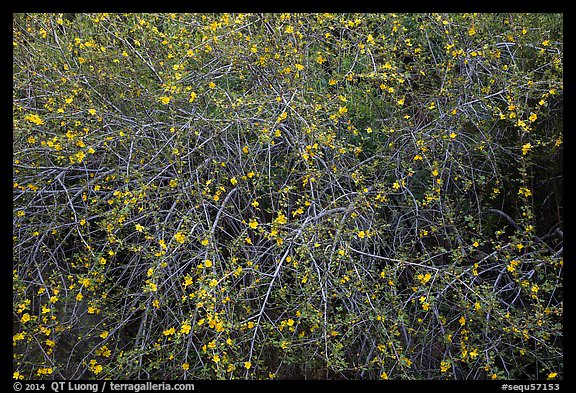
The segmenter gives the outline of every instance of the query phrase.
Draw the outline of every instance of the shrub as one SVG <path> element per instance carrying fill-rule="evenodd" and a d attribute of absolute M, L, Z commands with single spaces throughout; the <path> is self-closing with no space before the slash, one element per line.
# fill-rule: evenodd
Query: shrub
<path fill-rule="evenodd" d="M 13 29 L 13 205 L 13 326 L 14 378 L 155 379 L 542 379 L 562 377 L 562 164 L 563 20 L 558 14 L 125 14 L 15 14 Z"/>

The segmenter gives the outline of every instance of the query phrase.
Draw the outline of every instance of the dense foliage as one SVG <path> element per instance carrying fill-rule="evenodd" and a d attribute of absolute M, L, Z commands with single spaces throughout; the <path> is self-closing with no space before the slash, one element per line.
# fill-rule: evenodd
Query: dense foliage
<path fill-rule="evenodd" d="M 563 99 L 563 20 L 559 14 L 15 14 L 13 20 L 13 378 L 288 379 L 553 379 L 562 377 Z"/>

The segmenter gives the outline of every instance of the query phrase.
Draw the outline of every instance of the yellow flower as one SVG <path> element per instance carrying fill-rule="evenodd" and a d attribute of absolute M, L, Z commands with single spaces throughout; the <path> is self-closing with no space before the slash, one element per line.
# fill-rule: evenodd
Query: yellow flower
<path fill-rule="evenodd" d="M 207 267 L 208 268 L 213 266 L 213 264 L 211 260 L 207 259 L 206 259 L 204 263 L 205 267 Z"/>
<path fill-rule="evenodd" d="M 96 110 L 92 108 L 87 111 L 92 115 L 95 115 L 96 114 Z"/>
<path fill-rule="evenodd" d="M 208 239 L 204 239 L 202 240 L 201 241 L 201 245 L 206 246 L 209 244 L 209 240 Z"/>
<path fill-rule="evenodd" d="M 143 226 L 139 224 L 135 224 L 135 227 L 136 231 L 141 232 L 145 229 L 144 228 Z"/>
<path fill-rule="evenodd" d="M 26 335 L 26 332 L 21 332 L 13 336 L 13 341 L 15 342 L 20 341 L 24 339 Z"/>
<path fill-rule="evenodd" d="M 279 115 L 281 116 L 278 116 L 277 121 L 280 122 L 286 119 L 287 117 L 287 112 L 283 112 Z"/>
<path fill-rule="evenodd" d="M 236 178 L 237 177 L 234 177 L 230 179 L 230 181 L 232 185 L 236 185 L 238 182 Z"/>
<path fill-rule="evenodd" d="M 440 368 L 441 372 L 445 372 L 449 369 L 451 365 L 450 361 L 441 361 L 441 363 Z"/>
<path fill-rule="evenodd" d="M 23 315 L 21 319 L 22 323 L 26 323 L 26 322 L 30 321 L 31 318 L 29 314 L 27 313 L 23 314 Z"/>
<path fill-rule="evenodd" d="M 215 83 L 211 81 L 209 84 L 209 88 L 211 89 L 214 89 L 216 87 Z"/>
<path fill-rule="evenodd" d="M 422 284 L 426 284 L 431 278 L 432 277 L 430 273 L 426 273 L 425 275 L 421 274 L 418 275 L 417 278 Z"/>
<path fill-rule="evenodd" d="M 52 368 L 41 368 L 37 370 L 37 375 L 41 375 L 52 374 L 53 371 Z"/>
<path fill-rule="evenodd" d="M 249 222 L 249 224 L 250 228 L 255 229 L 258 227 L 258 222 L 254 219 Z"/>
<path fill-rule="evenodd" d="M 30 115 L 26 115 L 25 117 L 25 120 L 27 120 L 35 124 L 39 125 L 43 125 L 44 123 L 44 122 L 38 115 L 34 114 Z"/>
<path fill-rule="evenodd" d="M 75 155 L 78 163 L 81 163 L 83 160 L 85 156 L 85 153 L 82 151 L 80 151 Z"/>
<path fill-rule="evenodd" d="M 190 95 L 189 102 L 193 102 L 196 99 L 197 95 L 195 92 L 191 92 Z"/>
<path fill-rule="evenodd" d="M 531 196 L 532 194 L 531 190 L 525 187 L 520 187 L 518 194 L 527 197 Z"/>
<path fill-rule="evenodd" d="M 537 115 L 534 113 L 533 113 L 529 116 L 529 120 L 532 122 L 533 122 L 537 119 Z"/>
<path fill-rule="evenodd" d="M 357 235 L 358 237 L 362 239 L 362 237 L 363 239 L 366 235 L 365 231 L 361 230 L 363 231 L 359 231 Z"/>
<path fill-rule="evenodd" d="M 152 292 L 156 292 L 157 290 L 157 285 L 153 282 L 149 281 L 147 282 L 148 286 L 148 289 Z"/>
<path fill-rule="evenodd" d="M 276 219 L 274 220 L 279 224 L 286 224 L 287 220 L 285 215 L 282 213 L 278 213 L 278 215 Z"/>
<path fill-rule="evenodd" d="M 246 369 L 250 369 L 252 365 L 250 361 L 246 361 L 248 362 L 244 362 L 244 366 Z"/>
<path fill-rule="evenodd" d="M 472 25 L 468 31 L 469 36 L 474 36 L 476 33 L 475 27 L 473 26 Z"/>
<path fill-rule="evenodd" d="M 190 325 L 186 322 L 184 322 L 181 327 L 180 332 L 185 334 L 189 334 L 191 330 L 191 325 Z"/>
<path fill-rule="evenodd" d="M 220 356 L 218 355 L 214 355 L 212 358 L 212 359 L 215 363 L 219 363 L 220 361 Z"/>
<path fill-rule="evenodd" d="M 189 363 L 184 363 L 183 365 L 182 363 L 182 368 L 185 370 L 189 370 Z"/>
<path fill-rule="evenodd" d="M 103 331 L 100 335 L 101 338 L 103 339 L 107 338 L 109 334 L 108 331 Z"/>
<path fill-rule="evenodd" d="M 460 325 L 463 326 L 464 326 L 466 322 L 466 318 L 463 316 L 461 316 L 461 318 L 459 320 Z"/>
<path fill-rule="evenodd" d="M 160 98 L 160 102 L 165 105 L 166 105 L 170 102 L 171 98 L 172 97 L 167 96 L 163 96 L 161 97 Z"/>
<path fill-rule="evenodd" d="M 557 373 L 556 372 L 552 372 L 548 374 L 547 379 L 552 379 L 556 377 L 557 375 Z"/>
<path fill-rule="evenodd" d="M 526 155 L 532 148 L 533 146 L 529 143 L 527 143 L 522 146 L 522 155 Z"/>
<path fill-rule="evenodd" d="M 96 365 L 92 368 L 92 371 L 95 373 L 93 374 L 98 374 L 103 371 L 101 370 L 103 369 L 102 365 L 98 365 L 100 364 Z"/>
<path fill-rule="evenodd" d="M 172 327 L 168 329 L 163 331 L 163 335 L 165 336 L 169 336 L 175 334 L 175 329 L 176 328 Z"/>
<path fill-rule="evenodd" d="M 182 244 L 185 242 L 185 235 L 180 232 L 179 232 L 174 235 L 175 240 L 179 243 Z"/>
<path fill-rule="evenodd" d="M 96 349 L 95 353 L 97 354 L 95 355 L 106 357 L 110 357 L 111 355 L 111 350 L 105 345 L 100 348 Z"/>

